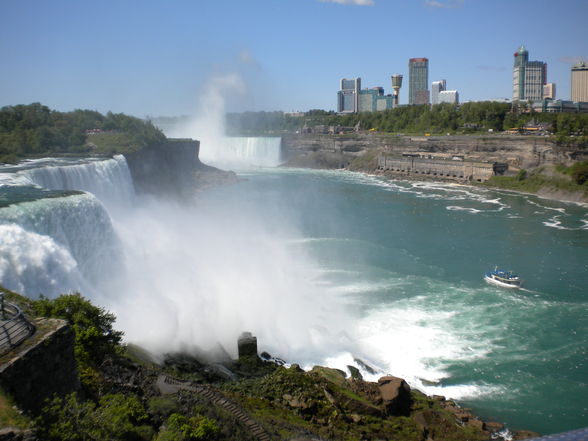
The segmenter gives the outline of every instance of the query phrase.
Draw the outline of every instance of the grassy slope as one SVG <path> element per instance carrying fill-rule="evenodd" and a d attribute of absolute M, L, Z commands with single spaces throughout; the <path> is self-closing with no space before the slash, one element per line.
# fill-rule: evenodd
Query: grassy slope
<path fill-rule="evenodd" d="M 504 176 L 496 176 L 481 185 L 485 186 L 536 194 L 557 199 L 584 202 L 588 202 L 588 182 L 581 185 L 576 183 L 568 174 L 569 168 L 563 167 L 550 167 L 544 166 L 529 171 L 524 178 Z"/>

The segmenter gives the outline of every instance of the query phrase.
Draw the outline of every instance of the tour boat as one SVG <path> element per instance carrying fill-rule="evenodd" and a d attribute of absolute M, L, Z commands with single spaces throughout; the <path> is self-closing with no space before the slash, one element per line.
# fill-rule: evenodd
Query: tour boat
<path fill-rule="evenodd" d="M 485 273 L 484 278 L 485 281 L 491 284 L 506 288 L 520 288 L 521 284 L 521 280 L 519 276 L 516 275 L 509 271 L 501 270 L 496 267 L 493 271 Z"/>

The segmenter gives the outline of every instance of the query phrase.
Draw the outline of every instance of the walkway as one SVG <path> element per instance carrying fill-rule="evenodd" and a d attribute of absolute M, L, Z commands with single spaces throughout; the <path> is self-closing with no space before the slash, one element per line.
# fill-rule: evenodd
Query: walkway
<path fill-rule="evenodd" d="M 35 332 L 35 327 L 26 318 L 17 306 L 10 303 L 4 302 L 3 295 L 0 294 L 0 355 L 3 355 L 18 345 Z"/>
<path fill-rule="evenodd" d="M 248 428 L 251 433 L 260 441 L 271 441 L 269 434 L 240 407 L 227 399 L 219 393 L 215 391 L 209 386 L 200 385 L 189 382 L 183 382 L 177 379 L 164 375 L 160 375 L 157 380 L 156 385 L 162 395 L 172 394 L 182 390 L 193 392 L 205 398 L 212 403 L 223 408 L 235 417 Z"/>

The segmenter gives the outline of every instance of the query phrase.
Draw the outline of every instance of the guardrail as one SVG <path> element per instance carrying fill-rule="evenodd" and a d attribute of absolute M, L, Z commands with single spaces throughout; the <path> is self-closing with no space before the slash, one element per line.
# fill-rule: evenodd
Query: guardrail
<path fill-rule="evenodd" d="M 0 355 L 3 355 L 21 343 L 35 332 L 35 326 L 28 321 L 18 306 L 5 302 L 4 295 L 0 293 Z"/>

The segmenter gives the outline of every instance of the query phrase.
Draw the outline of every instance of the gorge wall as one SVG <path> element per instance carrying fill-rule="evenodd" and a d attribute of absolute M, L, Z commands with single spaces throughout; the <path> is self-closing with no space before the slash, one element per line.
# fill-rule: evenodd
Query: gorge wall
<path fill-rule="evenodd" d="M 449 159 L 453 156 L 461 156 L 466 161 L 507 163 L 511 169 L 532 168 L 546 164 L 561 163 L 568 164 L 576 160 L 588 159 L 588 152 L 577 149 L 560 147 L 545 137 L 495 134 L 481 135 L 429 136 L 410 136 L 374 133 L 337 135 L 307 134 L 284 135 L 282 141 L 283 155 L 288 165 L 336 168 L 347 167 L 356 159 L 370 153 L 373 159 L 371 167 L 377 169 L 377 156 L 382 153 L 400 157 L 404 153 L 416 153 L 429 152 L 433 158 Z"/>
<path fill-rule="evenodd" d="M 124 155 L 130 171 L 135 188 L 138 193 L 146 193 L 159 194 L 180 191 L 186 187 L 195 171 L 205 167 L 198 158 L 199 150 L 199 141 L 187 139 L 169 140 L 164 144 L 145 148 L 137 152 Z"/>
<path fill-rule="evenodd" d="M 202 163 L 199 158 L 200 142 L 192 139 L 168 139 L 166 143 L 145 148 L 137 152 L 124 155 L 129 169 L 136 192 L 140 194 L 173 195 L 184 197 L 189 197 L 193 195 L 194 191 L 231 181 L 237 177 L 231 172 L 226 172 Z"/>

